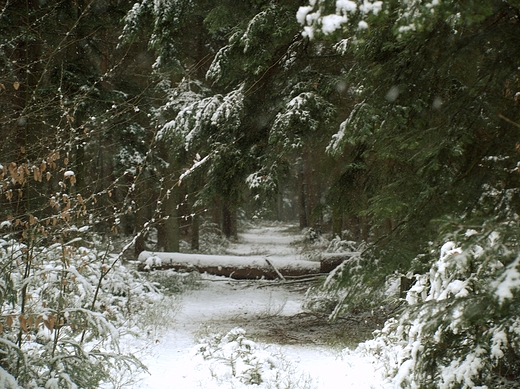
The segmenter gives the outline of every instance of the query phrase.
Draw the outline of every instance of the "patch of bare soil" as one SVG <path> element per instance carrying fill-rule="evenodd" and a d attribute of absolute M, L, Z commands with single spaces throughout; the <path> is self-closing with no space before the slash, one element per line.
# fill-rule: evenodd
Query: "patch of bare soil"
<path fill-rule="evenodd" d="M 370 338 L 374 330 L 381 329 L 388 316 L 387 310 L 383 310 L 351 313 L 347 316 L 339 318 L 334 321 L 330 321 L 328 315 L 314 312 L 304 312 L 291 316 L 285 316 L 275 315 L 236 319 L 235 324 L 245 329 L 247 333 L 260 341 L 281 344 L 310 345 L 319 345 L 338 348 L 355 347 L 359 343 Z"/>
<path fill-rule="evenodd" d="M 323 346 L 341 349 L 346 347 L 355 348 L 359 343 L 371 338 L 374 331 L 382 328 L 387 319 L 394 313 L 392 307 L 383 307 L 371 310 L 352 312 L 333 321 L 329 320 L 329 315 L 325 313 L 311 312 L 301 312 L 291 316 L 280 314 L 283 307 L 278 310 L 276 306 L 271 310 L 251 315 L 236 315 L 226 318 L 221 317 L 212 321 L 211 325 L 224 330 L 229 330 L 234 327 L 240 327 L 246 330 L 247 334 L 254 339 L 261 342 L 285 345 L 306 345 Z M 282 284 L 277 287 L 283 287 L 303 295 L 308 288 L 308 284 Z M 248 284 L 253 287 L 254 281 Z"/>

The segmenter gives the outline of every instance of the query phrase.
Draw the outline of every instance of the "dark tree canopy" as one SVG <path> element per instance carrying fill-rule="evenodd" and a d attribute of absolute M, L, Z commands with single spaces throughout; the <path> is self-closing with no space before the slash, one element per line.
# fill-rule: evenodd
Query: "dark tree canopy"
<path fill-rule="evenodd" d="M 212 224 L 227 238 L 236 238 L 241 217 L 299 221 L 300 228 L 366 243 L 361 276 L 345 269 L 337 272 L 333 288 L 367 288 L 361 299 L 366 303 L 388 274 L 424 273 L 439 258 L 434 248 L 455 235 L 458 243 L 473 239 L 464 249 L 483 242 L 493 230 L 501 230 L 503 266 L 514 269 L 519 208 L 520 98 L 520 3 L 512 0 L 470 1 L 380 1 L 206 0 L 78 0 L 4 1 L 0 5 L 0 242 L 17 242 L 31 249 L 66 242 L 87 232 L 108 246 L 121 239 L 133 240 L 134 256 L 144 249 L 180 251 L 187 240 L 192 250 L 199 250 L 200 229 Z M 25 317 L 25 286 L 16 293 L 11 280 L 15 271 L 28 278 L 33 268 L 30 250 L 24 248 L 24 260 L 18 265 L 4 258 L 0 302 L 17 307 L 17 313 L 2 312 L 0 322 L 5 328 L 9 317 Z M 15 375 L 31 375 L 0 355 L 0 367 Z M 356 306 L 355 298 L 342 297 L 334 313 Z M 510 366 L 518 355 L 518 348 L 498 368 L 520 373 Z M 513 317 L 498 309 L 493 312 L 496 324 Z M 9 340 L 22 347 L 22 329 Z M 473 291 L 492 299 L 489 289 L 475 287 Z M 463 234 L 469 228 L 478 232 L 478 239 Z M 79 376 L 78 386 L 96 387 L 84 381 Z M 501 275 L 490 270 L 488 281 Z M 486 326 L 471 319 L 468 325 Z M 444 345 L 454 344 L 456 333 Z"/>

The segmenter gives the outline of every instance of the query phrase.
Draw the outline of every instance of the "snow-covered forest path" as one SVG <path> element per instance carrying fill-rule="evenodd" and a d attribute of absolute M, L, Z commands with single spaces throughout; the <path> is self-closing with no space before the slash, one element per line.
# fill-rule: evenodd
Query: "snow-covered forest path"
<path fill-rule="evenodd" d="M 264 351 L 281 357 L 290 366 L 294 387 L 327 389 L 353 387 L 361 389 L 372 387 L 377 384 L 378 377 L 370 361 L 360 358 L 345 357 L 340 348 L 327 344 L 327 332 L 320 334 L 321 319 L 315 316 L 304 314 L 301 306 L 307 285 L 297 284 L 286 284 L 270 281 L 237 281 L 222 277 L 203 275 L 198 287 L 184 294 L 176 310 L 169 329 L 153 336 L 147 344 L 128 343 L 127 348 L 136 354 L 148 368 L 150 374 L 143 374 L 133 388 L 163 389 L 224 388 L 236 387 L 215 378 L 215 372 L 195 351 L 198 339 L 211 333 L 226 333 L 234 327 L 245 328 L 246 337 L 258 341 Z M 250 228 L 239 236 L 239 241 L 230 245 L 226 251 L 233 255 L 270 255 L 299 257 L 298 248 L 294 243 L 302 239 L 297 229 L 286 225 Z"/>
<path fill-rule="evenodd" d="M 227 250 L 227 254 L 238 255 L 271 255 L 292 257 L 296 260 L 299 256 L 299 251 L 303 237 L 296 226 L 284 224 L 278 225 L 263 225 L 254 226 L 239 234 L 238 242 L 231 243 Z"/>

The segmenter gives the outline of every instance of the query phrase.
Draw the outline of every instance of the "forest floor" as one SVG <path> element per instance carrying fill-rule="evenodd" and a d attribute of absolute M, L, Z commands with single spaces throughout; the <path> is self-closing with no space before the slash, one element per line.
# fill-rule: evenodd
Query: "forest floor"
<path fill-rule="evenodd" d="M 383 381 L 373 359 L 353 351 L 358 343 L 370 337 L 374 330 L 382 327 L 386 316 L 380 312 L 358 312 L 329 323 L 327 315 L 303 311 L 302 304 L 305 293 L 312 282 L 236 280 L 204 274 L 196 277 L 193 288 L 163 303 L 168 307 L 157 313 L 159 319 L 166 323 L 149 332 L 145 339 L 123 338 L 123 351 L 135 354 L 148 368 L 148 372 L 130 378 L 128 382 L 121 382 L 121 387 L 157 389 L 230 388 L 260 388 L 329 389 L 350 387 L 359 389 L 381 387 Z M 302 237 L 296 228 L 282 224 L 251 227 L 239 235 L 239 241 L 226 247 L 226 253 L 232 255 L 280 255 L 297 259 L 301 257 Z M 227 345 L 208 341 L 238 328 L 243 331 L 249 345 L 245 356 L 235 341 L 233 350 Z M 252 386 L 245 375 L 235 366 L 240 363 L 252 366 L 251 360 L 256 361 L 263 382 Z M 204 349 L 213 348 L 211 355 L 202 353 L 200 343 L 205 344 Z M 274 358 L 278 362 L 267 365 L 261 363 Z"/>

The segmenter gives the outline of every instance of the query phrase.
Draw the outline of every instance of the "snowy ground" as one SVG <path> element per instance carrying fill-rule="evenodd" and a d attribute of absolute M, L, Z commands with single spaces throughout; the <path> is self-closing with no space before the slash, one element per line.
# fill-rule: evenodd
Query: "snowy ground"
<path fill-rule="evenodd" d="M 222 388 L 321 388 L 325 389 L 344 388 L 377 388 L 381 386 L 381 379 L 371 360 L 358 355 L 347 354 L 336 347 L 324 345 L 323 339 L 314 343 L 312 335 L 290 342 L 272 343 L 273 339 L 255 337 L 255 322 L 270 326 L 271 333 L 277 329 L 276 324 L 302 313 L 301 304 L 305 288 L 301 285 L 282 285 L 274 282 L 244 281 L 234 281 L 225 278 L 205 275 L 200 283 L 200 287 L 183 295 L 172 321 L 170 328 L 158 334 L 151 334 L 148 341 L 128 340 L 124 342 L 124 350 L 133 352 L 149 368 L 149 374 L 141 374 L 133 384 L 124 386 L 131 388 L 165 389 Z M 226 373 L 226 363 L 216 359 L 208 360 L 196 352 L 198 341 L 212 333 L 224 334 L 236 327 L 245 328 L 245 337 L 254 341 L 252 355 L 262 361 L 275 359 L 278 364 L 271 374 L 271 381 L 266 380 L 258 386 L 245 384 L 237 379 L 228 379 L 230 368 Z M 256 228 L 241 234 L 239 243 L 233 244 L 227 249 L 230 255 L 279 255 L 298 258 L 295 242 L 299 237 L 286 232 L 287 226 Z"/>

